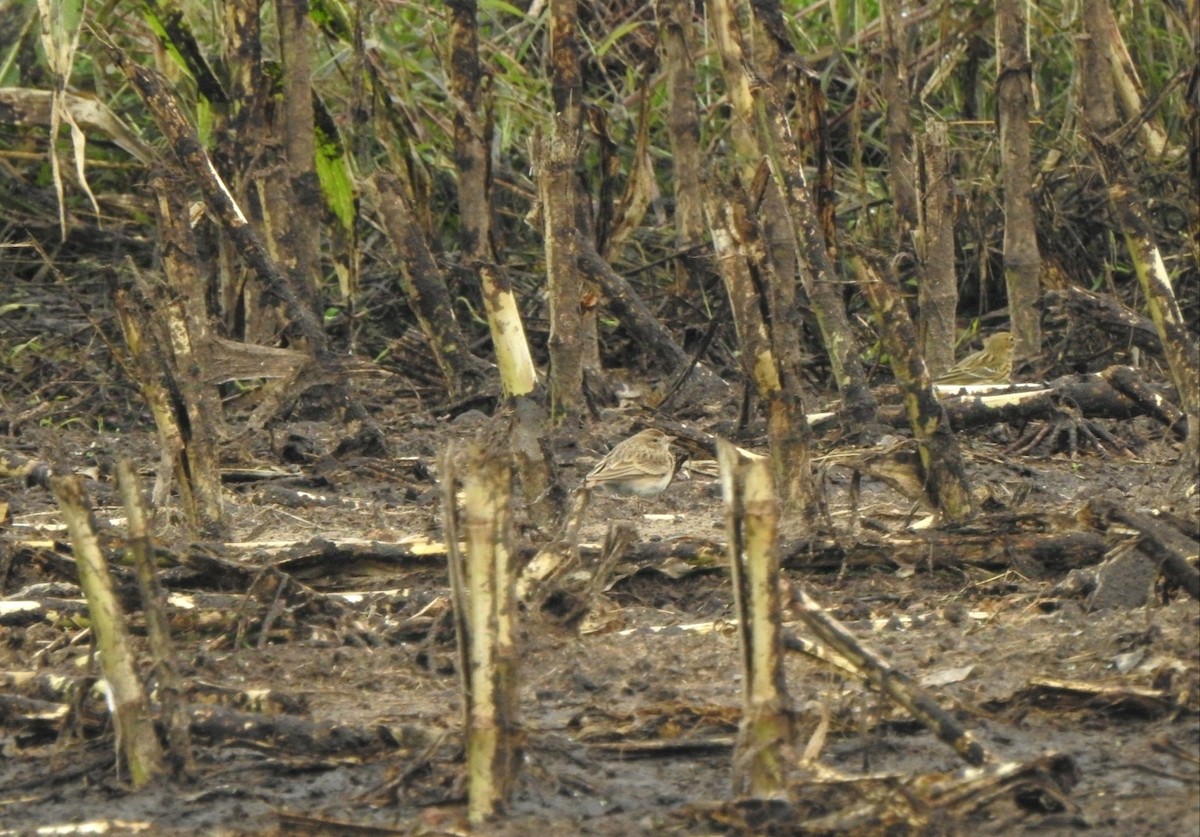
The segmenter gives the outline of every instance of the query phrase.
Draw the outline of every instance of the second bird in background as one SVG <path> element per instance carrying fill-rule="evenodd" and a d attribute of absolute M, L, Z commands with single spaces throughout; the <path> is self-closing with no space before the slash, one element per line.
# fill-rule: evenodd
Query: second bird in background
<path fill-rule="evenodd" d="M 614 493 L 644 497 L 656 496 L 666 489 L 673 479 L 676 468 L 676 460 L 670 449 L 673 437 L 654 427 L 642 431 L 616 445 L 592 470 L 584 479 L 584 486 L 589 489 L 602 488 Z"/>
<path fill-rule="evenodd" d="M 1010 383 L 1013 360 L 1013 338 L 1009 332 L 999 332 L 986 338 L 982 349 L 965 357 L 943 374 L 935 379 L 934 383 L 941 385 L 1004 384 Z"/>

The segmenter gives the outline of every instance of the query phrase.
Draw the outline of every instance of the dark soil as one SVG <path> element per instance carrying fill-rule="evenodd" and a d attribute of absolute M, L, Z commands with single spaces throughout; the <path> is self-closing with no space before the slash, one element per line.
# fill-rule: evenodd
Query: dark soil
<path fill-rule="evenodd" d="M 1068 757 L 1060 800 L 1003 792 L 948 814 L 920 805 L 936 781 L 965 776 L 965 763 L 912 718 L 852 677 L 794 652 L 787 657 L 787 682 L 802 750 L 823 716 L 829 725 L 814 768 L 794 766 L 794 809 L 728 803 L 742 687 L 728 573 L 674 559 L 655 565 L 637 545 L 579 631 L 571 634 L 530 617 L 522 635 L 524 757 L 510 815 L 485 831 L 501 835 L 792 833 L 795 822 L 816 818 L 845 833 L 884 830 L 884 819 L 854 818 L 883 787 L 912 806 L 889 830 L 942 833 L 1200 834 L 1200 612 L 1195 601 L 1158 583 L 1144 605 L 1090 610 L 1086 596 L 1056 591 L 1063 574 L 1033 570 L 1015 554 L 1006 570 L 972 566 L 941 554 L 922 564 L 856 561 L 850 529 L 848 472 L 832 467 L 825 482 L 831 522 L 848 551 L 845 569 L 788 558 L 785 581 L 810 593 L 879 655 L 929 689 L 1000 763 L 1028 764 L 1051 752 Z M 445 556 L 388 552 L 415 536 L 441 538 L 435 452 L 460 428 L 430 412 L 402 386 L 373 381 L 355 386 L 389 435 L 390 457 L 357 460 L 331 453 L 343 428 L 318 421 L 279 427 L 226 445 L 229 468 L 274 468 L 275 476 L 231 475 L 226 483 L 230 559 L 250 565 L 281 561 L 269 542 L 293 543 L 294 574 L 320 593 L 383 591 L 373 599 L 348 599 L 351 617 L 296 608 L 262 631 L 262 610 L 231 580 L 226 585 L 245 617 L 191 623 L 174 636 L 185 682 L 272 691 L 304 705 L 300 717 L 371 732 L 367 744 L 302 749 L 285 739 L 237 741 L 195 730 L 195 778 L 132 791 L 114 761 L 115 735 L 92 699 L 81 696 L 50 720 L 0 704 L 0 834 L 32 833 L 39 827 L 105 822 L 111 834 L 463 833 L 467 828 L 454 641 L 446 614 Z M 1149 420 L 1107 426 L 1136 447 L 1136 455 L 1008 459 L 1001 430 L 961 437 L 973 480 L 1004 513 L 1070 514 L 1098 495 L 1132 508 L 1161 507 L 1177 447 Z M 114 459 L 127 455 L 149 472 L 158 460 L 153 429 L 114 398 L 79 421 L 9 422 L 8 448 L 92 475 L 88 483 L 101 522 L 115 538 L 124 526 L 109 475 Z M 724 511 L 714 479 L 697 466 L 656 501 L 595 500 L 583 541 L 599 544 L 611 520 L 634 521 L 643 544 L 723 540 Z M 56 510 L 48 493 L 9 485 L 12 520 L 4 529 L 2 593 L 8 601 L 51 595 L 41 584 L 74 582 Z M 80 676 L 96 671 L 83 621 L 60 613 L 26 623 L 4 611 L 0 625 L 0 669 Z M 863 480 L 857 531 L 883 541 L 923 515 L 881 483 Z M 160 512 L 156 531 L 165 555 L 189 550 L 170 509 Z M 220 589 L 222 580 L 169 573 L 163 579 L 171 592 Z M 589 441 L 561 464 L 569 485 L 600 455 Z M 296 465 L 281 461 L 281 433 L 310 443 Z M 613 442 L 629 429 L 630 419 L 617 416 L 595 436 Z"/>

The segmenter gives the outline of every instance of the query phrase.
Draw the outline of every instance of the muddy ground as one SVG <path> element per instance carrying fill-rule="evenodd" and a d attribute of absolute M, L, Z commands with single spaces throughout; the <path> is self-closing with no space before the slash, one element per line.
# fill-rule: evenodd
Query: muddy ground
<path fill-rule="evenodd" d="M 962 778 L 966 766 L 946 744 L 855 679 L 796 652 L 787 656 L 787 680 L 802 750 L 823 716 L 829 727 L 815 758 L 823 771 L 794 767 L 795 809 L 728 803 L 742 686 L 729 580 L 722 563 L 660 557 L 678 542 L 723 544 L 723 509 L 715 479 L 696 466 L 654 502 L 597 498 L 583 538 L 599 544 L 609 521 L 630 520 L 641 536 L 580 632 L 570 633 L 531 618 L 522 635 L 524 760 L 509 816 L 484 832 L 505 835 L 795 833 L 802 820 L 848 834 L 881 830 L 884 821 L 862 809 L 888 795 L 901 833 L 1200 834 L 1200 612 L 1195 601 L 1152 580 L 1148 604 L 1091 609 L 1086 594 L 1057 589 L 1067 574 L 1007 555 L 983 566 L 932 554 L 928 562 L 846 559 L 843 566 L 790 553 L 783 572 L 792 589 L 804 588 L 878 654 L 931 690 L 999 762 L 1030 764 L 1055 752 L 1061 796 L 1003 791 L 957 808 L 922 807 L 935 777 Z M 114 764 L 114 735 L 96 698 L 60 700 L 64 713 L 48 718 L 9 700 L 0 716 L 0 834 L 35 833 L 38 828 L 104 822 L 112 834 L 462 833 L 466 831 L 454 644 L 447 620 L 445 556 L 404 548 L 415 537 L 440 538 L 436 453 L 447 437 L 461 431 L 393 380 L 355 385 L 390 440 L 386 458 L 339 456 L 332 449 L 343 428 L 317 420 L 234 439 L 224 449 L 230 545 L 219 554 L 247 566 L 283 565 L 320 596 L 379 590 L 374 598 L 337 598 L 346 608 L 333 612 L 291 602 L 273 614 L 236 579 L 170 569 L 173 556 L 191 550 L 170 511 L 159 515 L 157 530 L 168 591 L 229 594 L 230 607 L 210 620 L 176 621 L 177 654 L 185 683 L 275 691 L 300 720 L 336 725 L 347 734 L 313 741 L 245 736 L 194 725 L 195 777 L 134 791 Z M 1086 501 L 1104 495 L 1130 508 L 1159 507 L 1178 446 L 1152 421 L 1106 423 L 1134 448 L 1131 455 L 1005 456 L 1013 430 L 995 429 L 961 435 L 973 483 L 988 490 L 991 519 L 1061 512 L 1064 527 Z M 122 515 L 109 474 L 116 457 L 131 456 L 150 481 L 157 456 L 152 428 L 131 397 L 79 421 L 9 422 L 8 449 L 87 473 L 98 520 L 119 538 Z M 4 599 L 78 598 L 58 514 L 47 492 L 8 484 L 11 521 L 3 528 Z M 0 670 L 86 677 L 95 673 L 84 618 L 57 610 L 31 619 L 5 614 L 0 629 Z M 856 530 L 850 531 L 850 472 L 831 467 L 824 482 L 833 530 L 849 548 L 860 540 L 883 541 L 923 515 L 881 482 L 863 479 Z M 635 420 L 619 413 L 559 455 L 567 481 L 577 479 Z M 816 454 L 827 455 L 833 442 L 819 438 Z"/>

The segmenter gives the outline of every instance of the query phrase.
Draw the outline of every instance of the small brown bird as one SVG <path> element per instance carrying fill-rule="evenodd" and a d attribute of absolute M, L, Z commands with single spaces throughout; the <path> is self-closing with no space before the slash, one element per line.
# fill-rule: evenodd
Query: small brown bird
<path fill-rule="evenodd" d="M 1013 338 L 1009 332 L 999 332 L 986 338 L 982 349 L 965 357 L 934 381 L 939 385 L 1006 384 L 1010 381 L 1013 359 Z"/>
<path fill-rule="evenodd" d="M 676 460 L 670 449 L 673 437 L 654 427 L 642 431 L 616 445 L 592 470 L 584 479 L 584 486 L 589 489 L 600 488 L 619 494 L 653 497 L 665 490 L 672 481 L 676 470 Z"/>

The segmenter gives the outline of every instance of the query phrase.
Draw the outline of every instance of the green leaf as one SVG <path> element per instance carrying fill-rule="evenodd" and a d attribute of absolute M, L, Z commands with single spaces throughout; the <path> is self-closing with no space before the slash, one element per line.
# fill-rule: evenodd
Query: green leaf
<path fill-rule="evenodd" d="M 190 67 L 167 32 L 157 14 L 151 10 L 146 10 L 144 17 L 145 22 L 152 32 L 158 37 L 161 44 L 165 47 L 168 54 L 177 67 L 183 71 L 189 78 L 193 78 Z"/>
<path fill-rule="evenodd" d="M 528 13 L 514 5 L 503 0 L 483 0 L 479 4 L 480 9 L 486 11 L 500 11 L 514 16 L 520 18 L 526 18 Z"/>
<path fill-rule="evenodd" d="M 596 58 L 602 58 L 617 42 L 630 33 L 645 25 L 646 21 L 631 21 L 613 30 L 610 34 L 597 44 L 594 51 Z"/>
<path fill-rule="evenodd" d="M 319 97 L 314 96 L 316 153 L 315 165 L 322 192 L 329 207 L 346 230 L 352 230 L 356 219 L 356 197 L 352 174 L 351 164 L 335 122 Z"/>

